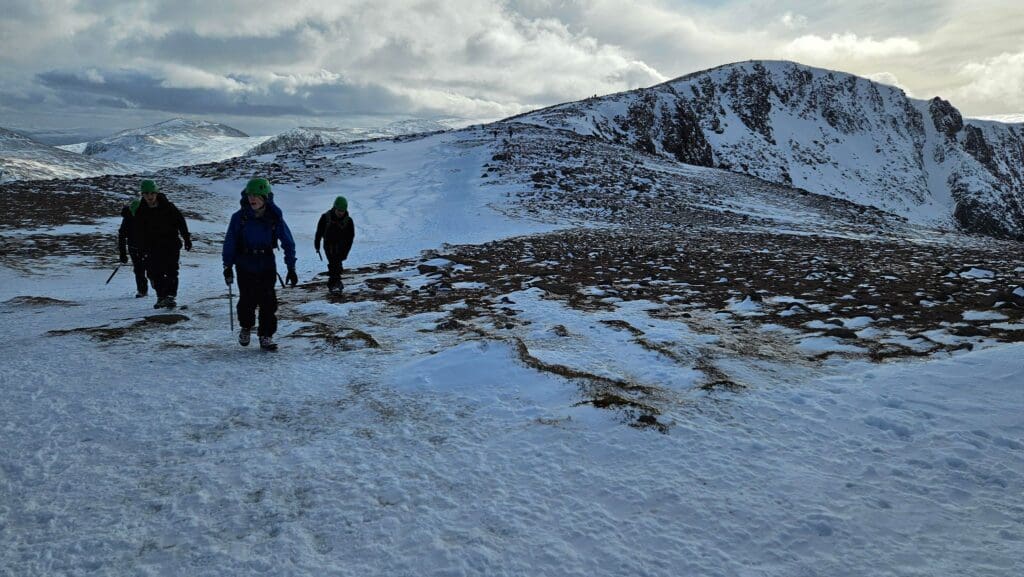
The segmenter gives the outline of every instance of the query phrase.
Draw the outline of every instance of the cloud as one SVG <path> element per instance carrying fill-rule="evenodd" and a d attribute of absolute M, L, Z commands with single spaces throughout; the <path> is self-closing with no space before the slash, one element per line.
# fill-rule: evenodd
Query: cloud
<path fill-rule="evenodd" d="M 826 62 L 840 60 L 874 59 L 918 54 L 921 50 L 920 44 L 914 40 L 902 37 L 894 37 L 881 40 L 876 40 L 871 37 L 860 38 L 853 32 L 843 34 L 832 34 L 828 39 L 815 35 L 807 35 L 797 38 L 782 46 L 780 53 L 786 58 L 806 62 Z"/>
<path fill-rule="evenodd" d="M 53 104 L 108 113 L 118 107 L 138 115 L 151 110 L 208 115 L 255 113 L 262 121 L 299 115 L 394 114 L 493 117 L 584 97 L 632 89 L 721 64 L 752 59 L 781 58 L 873 77 L 921 93 L 960 97 L 964 104 L 985 103 L 984 113 L 1012 112 L 1019 99 L 989 75 L 1002 74 L 1012 86 L 1016 68 L 1010 56 L 1021 52 L 1024 27 L 1015 4 L 999 0 L 977 0 L 981 9 L 951 0 L 927 0 L 842 2 L 838 0 L 760 0 L 756 2 L 715 2 L 705 0 L 345 0 L 4 0 L 4 18 L 0 20 L 0 75 L 6 95 L 1 122 L 21 121 L 30 110 L 40 119 L 65 113 Z M 18 95 L 41 94 L 43 99 L 17 99 Z"/>
<path fill-rule="evenodd" d="M 807 25 L 808 20 L 806 16 L 797 14 L 795 15 L 791 12 L 787 12 L 781 17 L 780 21 L 785 28 L 793 30 L 805 28 Z"/>
<path fill-rule="evenodd" d="M 192 89 L 202 89 L 217 90 L 229 93 L 241 92 L 245 90 L 245 85 L 235 79 L 208 72 L 201 69 L 173 64 L 162 66 L 163 78 L 160 86 L 167 88 Z"/>
<path fill-rule="evenodd" d="M 32 106 L 41 104 L 45 101 L 45 97 L 41 92 L 22 93 L 10 91 L 0 91 L 0 105 L 7 106 L 15 108 L 23 106 Z"/>
<path fill-rule="evenodd" d="M 908 97 L 913 97 L 913 94 L 904 86 L 901 83 L 896 75 L 891 72 L 881 72 L 866 74 L 865 77 L 875 82 L 895 87 L 904 91 Z"/>
<path fill-rule="evenodd" d="M 1015 53 L 1004 53 L 981 62 L 970 62 L 963 65 L 959 75 L 964 80 L 964 84 L 952 91 L 952 97 L 965 102 L 980 109 L 995 109 L 1008 104 L 1016 110 L 1024 110 L 1024 51 Z"/>
<path fill-rule="evenodd" d="M 133 37 L 122 40 L 118 47 L 118 51 L 154 62 L 176 63 L 184 66 L 201 67 L 211 70 L 245 70 L 270 67 L 285 69 L 304 65 L 323 45 L 307 26 L 282 30 L 271 37 L 254 36 L 214 37 L 202 36 L 194 30 L 173 30 L 157 37 Z"/>
<path fill-rule="evenodd" d="M 283 76 L 257 81 L 253 78 L 239 77 L 224 80 L 232 84 L 232 90 L 226 92 L 222 86 L 184 86 L 177 86 L 166 78 L 143 71 L 123 70 L 82 72 L 51 71 L 38 75 L 39 82 L 52 90 L 62 102 L 72 105 L 85 106 L 138 108 L 180 114 L 225 114 L 247 116 L 308 116 L 350 114 L 396 113 L 416 107 L 411 102 L 383 87 L 346 82 L 335 76 L 319 77 L 320 83 L 304 82 L 300 79 Z M 97 81 L 96 73 L 102 74 L 102 82 Z"/>

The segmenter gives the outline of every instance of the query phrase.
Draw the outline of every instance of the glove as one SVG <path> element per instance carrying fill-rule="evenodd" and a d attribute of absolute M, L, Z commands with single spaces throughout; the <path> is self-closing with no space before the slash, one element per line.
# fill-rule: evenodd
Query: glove
<path fill-rule="evenodd" d="M 294 268 L 289 268 L 286 277 L 286 282 L 292 287 L 296 286 L 298 282 L 297 274 Z"/>
<path fill-rule="evenodd" d="M 119 257 L 121 265 L 122 264 L 126 264 L 128 261 L 128 256 L 126 252 L 122 251 L 121 250 Z"/>
<path fill-rule="evenodd" d="M 228 286 L 232 285 L 234 278 L 232 267 L 228 266 L 229 267 L 224 267 L 223 272 L 225 281 Z"/>
<path fill-rule="evenodd" d="M 190 236 L 185 236 L 183 240 L 184 248 L 185 250 L 190 252 L 192 249 L 192 244 Z"/>

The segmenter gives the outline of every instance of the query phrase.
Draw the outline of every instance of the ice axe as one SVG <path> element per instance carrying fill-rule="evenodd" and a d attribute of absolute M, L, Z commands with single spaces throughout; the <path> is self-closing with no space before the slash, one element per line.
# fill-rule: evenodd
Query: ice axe
<path fill-rule="evenodd" d="M 118 264 L 112 272 L 106 281 L 105 284 L 109 284 L 109 283 L 118 271 L 121 265 L 122 264 Z"/>
<path fill-rule="evenodd" d="M 233 303 L 233 296 L 232 285 L 228 283 L 229 293 L 229 314 L 231 331 L 233 332 L 234 328 L 233 327 L 233 314 L 234 310 Z"/>
<path fill-rule="evenodd" d="M 279 280 L 282 287 L 283 288 L 285 288 L 285 283 L 283 279 L 279 273 L 276 273 L 277 277 Z"/>

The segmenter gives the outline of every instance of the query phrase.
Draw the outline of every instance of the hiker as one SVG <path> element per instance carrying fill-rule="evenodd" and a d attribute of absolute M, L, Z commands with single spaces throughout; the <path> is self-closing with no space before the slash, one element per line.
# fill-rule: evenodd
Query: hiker
<path fill-rule="evenodd" d="M 279 208 L 274 202 L 270 184 L 265 178 L 252 178 L 242 192 L 241 208 L 232 215 L 224 241 L 222 254 L 225 283 L 230 286 L 237 270 L 239 294 L 237 309 L 240 327 L 238 341 L 241 346 L 249 346 L 252 328 L 256 323 L 256 309 L 259 308 L 258 338 L 262 350 L 277 350 L 272 338 L 277 328 L 275 283 L 277 279 L 276 260 L 273 251 L 280 246 L 284 251 L 284 258 L 287 269 L 287 282 L 293 287 L 298 283 L 294 240 Z"/>
<path fill-rule="evenodd" d="M 175 205 L 169 201 L 163 193 L 159 192 L 154 180 L 142 180 L 141 185 L 142 200 L 135 213 L 135 233 L 138 245 L 141 249 L 147 275 L 156 293 L 157 300 L 153 308 L 161 308 L 174 309 L 176 305 L 180 251 L 183 246 L 186 251 L 191 251 L 192 245 L 190 234 L 184 217 Z"/>
<path fill-rule="evenodd" d="M 146 276 L 145 264 L 141 248 L 138 244 L 134 218 L 141 201 L 140 199 L 135 199 L 123 207 L 121 214 L 122 221 L 118 231 L 118 244 L 120 264 L 126 264 L 131 259 L 137 290 L 135 297 L 140 298 L 146 297 L 148 293 L 148 282 Z"/>
<path fill-rule="evenodd" d="M 348 206 L 347 199 L 342 196 L 337 196 L 331 209 L 324 213 L 320 218 L 316 230 L 314 244 L 316 252 L 320 255 L 321 239 L 323 241 L 328 263 L 328 289 L 330 293 L 340 293 L 344 287 L 340 277 L 343 271 L 343 261 L 348 257 L 354 238 L 354 224 L 347 210 Z"/>

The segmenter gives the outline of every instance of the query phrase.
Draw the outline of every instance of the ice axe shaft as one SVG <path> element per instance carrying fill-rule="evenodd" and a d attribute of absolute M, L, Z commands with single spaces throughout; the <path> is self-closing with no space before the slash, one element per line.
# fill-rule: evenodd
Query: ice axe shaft
<path fill-rule="evenodd" d="M 279 273 L 276 273 L 282 287 L 283 288 L 285 288 L 285 283 L 283 279 Z"/>
<path fill-rule="evenodd" d="M 122 264 L 118 264 L 112 272 L 106 281 L 105 284 L 109 284 L 109 283 L 118 271 L 121 265 Z"/>
<path fill-rule="evenodd" d="M 233 332 L 234 328 L 233 320 L 234 316 L 233 295 L 232 287 L 229 283 L 228 287 L 229 289 L 229 314 L 231 331 Z"/>

